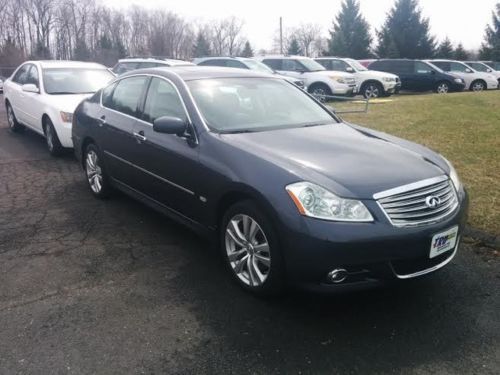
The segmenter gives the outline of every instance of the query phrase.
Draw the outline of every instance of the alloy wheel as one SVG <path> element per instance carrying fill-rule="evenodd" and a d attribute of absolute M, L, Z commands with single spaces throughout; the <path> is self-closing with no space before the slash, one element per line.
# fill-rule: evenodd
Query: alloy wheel
<path fill-rule="evenodd" d="M 87 154 L 85 164 L 85 168 L 88 182 L 93 192 L 97 194 L 101 192 L 103 184 L 103 180 L 102 169 L 101 170 L 99 159 L 95 151 L 91 150 Z"/>
<path fill-rule="evenodd" d="M 367 86 L 365 90 L 365 98 L 369 99 L 372 98 L 378 98 L 380 95 L 379 88 L 375 85 L 371 84 Z"/>
<path fill-rule="evenodd" d="M 475 82 L 473 85 L 472 89 L 477 92 L 478 91 L 482 91 L 484 90 L 484 86 L 482 82 Z"/>
<path fill-rule="evenodd" d="M 320 87 L 317 88 L 316 88 L 312 91 L 312 95 L 321 102 L 326 102 L 326 90 Z"/>
<path fill-rule="evenodd" d="M 252 287 L 260 287 L 266 280 L 270 271 L 271 263 L 270 246 L 265 234 L 261 227 L 254 219 L 247 215 L 239 214 L 231 218 L 227 225 L 225 233 L 225 246 L 227 255 L 231 268 L 238 278 L 245 284 Z"/>
<path fill-rule="evenodd" d="M 449 89 L 449 88 L 448 84 L 444 83 L 440 83 L 437 88 L 437 92 L 441 94 L 445 94 L 448 93 Z"/>

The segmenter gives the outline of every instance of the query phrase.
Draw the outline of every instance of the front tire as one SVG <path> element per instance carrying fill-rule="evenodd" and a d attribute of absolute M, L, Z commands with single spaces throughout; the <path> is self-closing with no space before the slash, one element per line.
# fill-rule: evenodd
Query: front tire
<path fill-rule="evenodd" d="M 443 81 L 441 82 L 440 82 L 436 85 L 435 92 L 439 94 L 445 94 L 449 93 L 450 89 L 450 85 L 448 82 L 444 81 Z"/>
<path fill-rule="evenodd" d="M 486 84 L 484 81 L 480 80 L 476 80 L 471 83 L 470 88 L 471 91 L 478 92 L 486 90 Z"/>
<path fill-rule="evenodd" d="M 369 82 L 365 84 L 364 84 L 361 91 L 364 98 L 367 99 L 373 99 L 378 98 L 384 96 L 384 91 L 383 87 L 380 83 L 376 82 Z"/>
<path fill-rule="evenodd" d="M 315 97 L 322 103 L 327 101 L 328 100 L 327 96 L 332 96 L 332 92 L 330 88 L 325 84 L 321 83 L 314 83 L 309 87 L 308 92 Z"/>
<path fill-rule="evenodd" d="M 49 153 L 53 156 L 59 156 L 63 154 L 64 150 L 63 146 L 61 144 L 57 134 L 51 120 L 47 118 L 45 122 L 44 130 L 46 142 Z"/>
<path fill-rule="evenodd" d="M 17 120 L 14 113 L 12 106 L 7 102 L 5 106 L 6 106 L 7 118 L 8 120 L 9 130 L 16 133 L 24 130 L 24 128 Z"/>
<path fill-rule="evenodd" d="M 87 182 L 92 193 L 96 198 L 103 199 L 109 197 L 112 189 L 109 181 L 109 177 L 103 164 L 102 154 L 97 146 L 91 143 L 92 144 L 87 145 L 84 152 L 83 159 L 85 174 L 87 178 Z"/>
<path fill-rule="evenodd" d="M 249 200 L 236 203 L 228 209 L 223 218 L 220 228 L 220 240 L 221 248 L 225 262 L 233 278 L 243 289 L 258 295 L 276 295 L 283 291 L 285 283 L 284 272 L 284 264 L 276 233 L 269 219 L 255 202 Z"/>

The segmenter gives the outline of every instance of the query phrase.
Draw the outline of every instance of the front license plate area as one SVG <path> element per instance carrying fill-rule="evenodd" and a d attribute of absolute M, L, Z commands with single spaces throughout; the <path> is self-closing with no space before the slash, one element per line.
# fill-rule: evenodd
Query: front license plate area
<path fill-rule="evenodd" d="M 455 248 L 457 242 L 458 232 L 458 226 L 439 233 L 433 236 L 431 243 L 429 258 L 433 258 Z"/>

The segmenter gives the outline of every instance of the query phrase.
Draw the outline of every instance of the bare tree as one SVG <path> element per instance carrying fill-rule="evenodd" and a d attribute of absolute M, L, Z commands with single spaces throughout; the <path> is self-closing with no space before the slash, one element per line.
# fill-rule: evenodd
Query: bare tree
<path fill-rule="evenodd" d="M 316 50 L 315 42 L 321 37 L 321 26 L 317 24 L 311 23 L 301 24 L 297 29 L 296 35 L 298 40 L 301 45 L 302 49 L 306 56 L 311 56 L 316 55 L 319 51 Z"/>

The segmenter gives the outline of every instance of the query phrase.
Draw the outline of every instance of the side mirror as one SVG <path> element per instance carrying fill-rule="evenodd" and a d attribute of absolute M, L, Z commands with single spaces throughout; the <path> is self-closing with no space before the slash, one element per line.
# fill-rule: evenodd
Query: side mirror
<path fill-rule="evenodd" d="M 346 72 L 353 73 L 354 71 L 355 70 L 351 67 L 348 67 L 344 70 L 346 70 Z"/>
<path fill-rule="evenodd" d="M 492 69 L 489 69 L 488 67 L 487 71 L 488 73 L 492 73 Z"/>
<path fill-rule="evenodd" d="M 472 70 L 468 68 L 466 68 L 465 71 L 467 73 L 472 73 Z"/>
<path fill-rule="evenodd" d="M 36 85 L 32 84 L 26 84 L 22 85 L 22 91 L 24 92 L 35 93 L 39 93 L 40 91 L 38 87 Z"/>
<path fill-rule="evenodd" d="M 178 136 L 184 135 L 187 129 L 187 125 L 186 121 L 180 118 L 167 116 L 163 116 L 156 119 L 153 123 L 153 129 L 155 132 L 167 134 L 174 134 Z"/>

